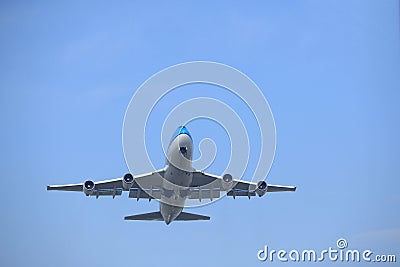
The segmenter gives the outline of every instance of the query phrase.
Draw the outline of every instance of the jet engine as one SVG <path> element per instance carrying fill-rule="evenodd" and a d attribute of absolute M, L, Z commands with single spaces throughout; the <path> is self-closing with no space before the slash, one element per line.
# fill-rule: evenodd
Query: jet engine
<path fill-rule="evenodd" d="M 122 180 L 123 180 L 123 187 L 125 190 L 129 190 L 132 186 L 134 182 L 134 178 L 132 174 L 130 173 L 126 173 L 128 174 L 125 174 Z"/>
<path fill-rule="evenodd" d="M 267 192 L 268 186 L 266 182 L 264 181 L 260 181 L 257 183 L 257 187 L 256 192 L 257 193 L 259 197 L 261 197 Z"/>
<path fill-rule="evenodd" d="M 91 180 L 86 180 L 83 185 L 83 192 L 84 192 L 86 196 L 92 195 L 94 191 L 95 187 L 95 183 Z"/>
<path fill-rule="evenodd" d="M 224 174 L 222 178 L 222 187 L 226 192 L 226 190 L 230 190 L 232 187 L 233 183 L 233 179 L 232 175 L 228 174 Z"/>

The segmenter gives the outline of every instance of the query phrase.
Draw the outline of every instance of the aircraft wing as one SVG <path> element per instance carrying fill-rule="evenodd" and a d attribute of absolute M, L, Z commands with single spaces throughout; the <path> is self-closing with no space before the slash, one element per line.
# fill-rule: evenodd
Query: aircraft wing
<path fill-rule="evenodd" d="M 113 196 L 113 197 L 121 195 L 123 191 L 129 191 L 129 197 L 134 198 L 145 198 L 149 199 L 153 198 L 148 195 L 142 188 L 152 190 L 156 193 L 160 190 L 162 183 L 162 178 L 164 174 L 164 169 L 157 171 L 134 176 L 134 181 L 130 189 L 125 189 L 123 186 L 123 177 L 119 178 L 95 182 L 94 183 L 94 189 L 90 195 L 98 197 L 101 196 Z M 77 184 L 55 185 L 48 185 L 46 190 L 53 191 L 68 191 L 83 192 L 84 183 Z"/>
<path fill-rule="evenodd" d="M 220 176 L 199 171 L 193 172 L 193 177 L 191 187 L 204 192 L 213 192 L 218 191 L 218 193 L 222 191 L 227 191 L 227 195 L 235 197 L 238 196 L 245 196 L 249 197 L 257 195 L 261 196 L 268 192 L 272 192 L 295 191 L 297 187 L 289 186 L 285 186 L 268 184 L 263 181 L 257 182 L 259 183 L 235 179 L 233 179 L 229 182 L 224 181 L 224 176 Z"/>

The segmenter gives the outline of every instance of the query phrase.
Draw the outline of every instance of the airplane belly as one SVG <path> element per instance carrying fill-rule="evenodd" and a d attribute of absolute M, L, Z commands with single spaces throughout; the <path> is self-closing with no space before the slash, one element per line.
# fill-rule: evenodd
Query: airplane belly
<path fill-rule="evenodd" d="M 169 165 L 166 170 L 165 175 L 164 173 L 164 178 L 166 181 L 166 185 L 170 183 L 171 183 L 180 187 L 189 187 L 192 181 L 192 173 L 177 168 L 172 165 Z"/>
<path fill-rule="evenodd" d="M 192 181 L 192 173 L 184 171 L 172 166 L 168 166 L 164 174 L 164 176 L 162 188 L 161 203 L 165 203 L 174 206 L 179 207 L 183 207 L 186 199 L 189 193 L 189 187 Z"/>

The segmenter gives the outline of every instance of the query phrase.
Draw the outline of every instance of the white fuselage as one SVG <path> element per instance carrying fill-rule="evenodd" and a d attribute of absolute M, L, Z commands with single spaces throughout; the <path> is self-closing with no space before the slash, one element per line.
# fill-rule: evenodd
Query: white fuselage
<path fill-rule="evenodd" d="M 167 160 L 163 182 L 163 190 L 160 203 L 160 211 L 166 223 L 168 224 L 174 220 L 182 211 L 184 204 L 189 192 L 189 188 L 192 182 L 192 170 L 193 143 L 189 133 L 184 131 L 182 131 L 172 138 L 167 154 Z M 187 129 L 183 127 L 185 131 Z"/>

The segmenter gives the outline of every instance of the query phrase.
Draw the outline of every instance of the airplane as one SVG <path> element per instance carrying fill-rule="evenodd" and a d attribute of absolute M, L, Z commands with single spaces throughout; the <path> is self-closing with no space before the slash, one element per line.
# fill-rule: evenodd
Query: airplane
<path fill-rule="evenodd" d="M 163 169 L 148 173 L 138 175 L 126 174 L 121 178 L 95 182 L 91 180 L 87 180 L 79 184 L 55 185 L 47 186 L 47 190 L 70 191 L 75 191 L 82 192 L 87 196 L 94 196 L 97 198 L 100 196 L 121 196 L 123 191 L 129 191 L 129 198 L 144 199 L 152 200 L 156 199 L 160 201 L 159 211 L 149 213 L 126 216 L 124 220 L 164 221 L 167 225 L 174 221 L 210 220 L 210 216 L 207 216 L 183 212 L 183 208 L 187 199 L 197 199 L 201 201 L 203 199 L 211 200 L 219 198 L 222 191 L 234 198 L 242 196 L 246 196 L 250 198 L 257 195 L 261 197 L 268 192 L 296 191 L 296 187 L 292 186 L 285 186 L 268 184 L 263 180 L 256 183 L 237 179 L 233 179 L 232 174 L 226 174 L 220 176 L 196 170 L 192 168 L 193 147 L 193 141 L 191 135 L 186 126 L 179 126 L 171 139 L 167 152 L 167 158 L 165 167 Z"/>

